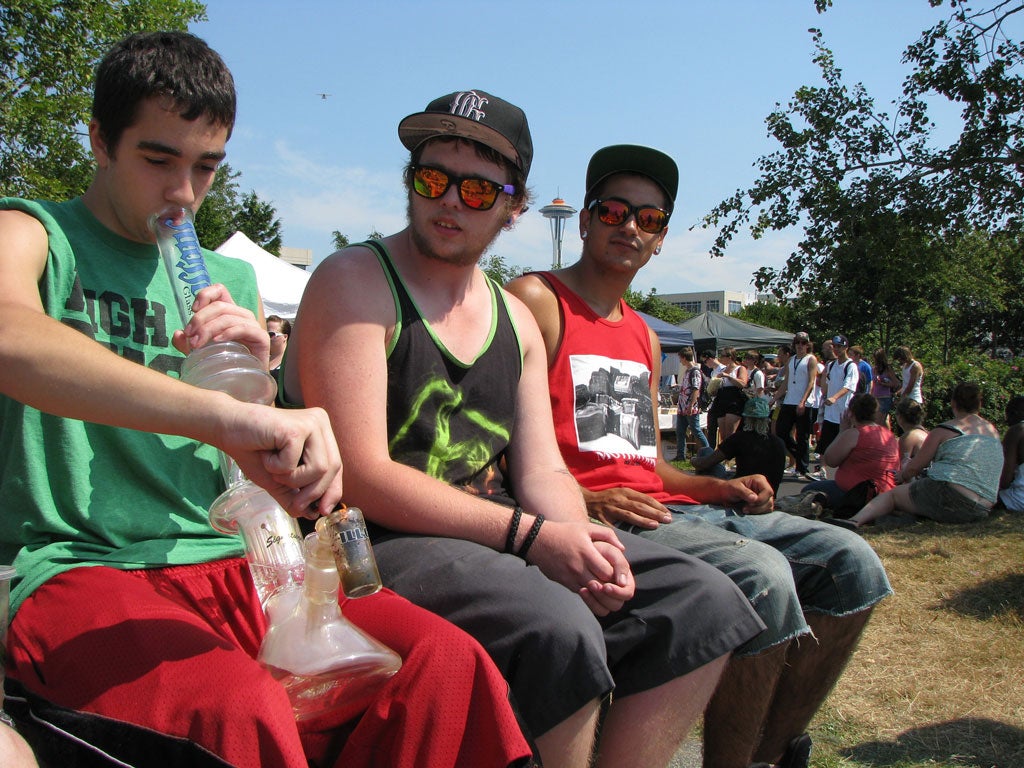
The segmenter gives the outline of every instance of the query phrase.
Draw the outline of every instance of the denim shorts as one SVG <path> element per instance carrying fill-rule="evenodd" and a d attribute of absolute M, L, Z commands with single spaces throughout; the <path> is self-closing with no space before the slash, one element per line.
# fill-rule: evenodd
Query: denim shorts
<path fill-rule="evenodd" d="M 728 575 L 746 596 L 768 629 L 737 649 L 737 655 L 753 655 L 782 642 L 810 632 L 804 612 L 815 612 L 837 617 L 863 612 L 893 592 L 877 554 L 861 536 L 839 527 L 778 512 L 745 516 L 734 510 L 710 505 L 668 505 L 673 514 L 673 522 L 651 530 L 624 525 L 626 530 L 701 559 Z"/>
<path fill-rule="evenodd" d="M 953 487 L 951 483 L 927 477 L 919 477 L 910 484 L 910 495 L 915 507 L 914 514 L 944 523 L 967 523 L 979 521 L 988 517 L 990 510 L 988 506 L 968 498 Z"/>

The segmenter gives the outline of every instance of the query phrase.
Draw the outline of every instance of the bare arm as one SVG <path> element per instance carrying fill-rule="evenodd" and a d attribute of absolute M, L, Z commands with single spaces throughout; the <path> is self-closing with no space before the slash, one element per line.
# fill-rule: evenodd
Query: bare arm
<path fill-rule="evenodd" d="M 859 430 L 854 427 L 847 427 L 841 432 L 829 446 L 822 458 L 825 464 L 832 467 L 837 467 L 846 459 L 856 446 L 859 439 Z"/>
<path fill-rule="evenodd" d="M 223 394 L 194 388 L 166 375 L 124 359 L 46 314 L 37 286 L 47 262 L 47 234 L 38 220 L 17 211 L 0 212 L 0 284 L 5 285 L 0 300 L 0 323 L 20 333 L 0 335 L 0 391 L 32 407 L 59 416 L 125 428 L 184 436 L 217 446 L 234 456 L 249 477 L 269 490 L 294 514 L 300 514 L 318 497 L 325 512 L 340 499 L 339 457 L 324 414 L 282 415 L 269 408 L 240 403 Z M 237 339 L 229 329 L 209 331 L 200 319 L 192 332 L 202 337 L 211 334 Z M 208 322 L 219 316 L 214 313 L 206 316 Z"/>
<path fill-rule="evenodd" d="M 756 475 L 726 481 L 709 476 L 695 475 L 681 471 L 665 460 L 661 449 L 660 434 L 656 431 L 657 447 L 655 471 L 663 481 L 665 490 L 670 493 L 686 495 L 701 503 L 732 505 L 742 505 L 750 512 L 769 511 L 773 505 L 773 491 L 764 476 Z M 660 379 L 660 342 L 652 330 L 650 334 L 653 361 L 650 386 L 652 402 L 657 402 L 657 383 Z M 747 371 L 739 365 L 739 370 Z"/>
<path fill-rule="evenodd" d="M 703 456 L 694 456 L 689 460 L 695 470 L 702 471 L 721 463 L 727 459 L 726 455 L 719 449 L 717 449 L 709 455 Z"/>
<path fill-rule="evenodd" d="M 940 444 L 958 435 L 955 432 L 940 426 L 930 431 L 920 448 L 899 475 L 901 482 L 908 482 L 930 465 Z"/>

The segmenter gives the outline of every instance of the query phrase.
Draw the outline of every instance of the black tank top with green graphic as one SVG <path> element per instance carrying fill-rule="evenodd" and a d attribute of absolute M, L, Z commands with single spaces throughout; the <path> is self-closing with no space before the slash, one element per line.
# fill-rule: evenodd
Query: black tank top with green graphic
<path fill-rule="evenodd" d="M 510 442 L 515 410 L 515 398 L 522 367 L 522 348 L 500 288 L 488 277 L 491 300 L 491 326 L 489 336 L 477 358 L 466 364 L 450 354 L 422 316 L 381 243 L 372 241 L 366 243 L 376 254 L 389 281 L 396 306 L 396 328 L 388 352 L 388 391 L 387 395 L 389 450 L 392 459 L 464 490 L 500 503 L 513 503 L 505 472 L 504 452 Z"/>

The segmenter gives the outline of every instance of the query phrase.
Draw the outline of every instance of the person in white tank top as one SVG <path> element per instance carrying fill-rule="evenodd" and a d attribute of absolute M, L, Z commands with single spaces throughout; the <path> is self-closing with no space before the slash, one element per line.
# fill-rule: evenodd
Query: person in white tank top
<path fill-rule="evenodd" d="M 801 332 L 793 336 L 792 355 L 787 362 L 785 382 L 775 394 L 774 401 L 782 403 L 776 423 L 776 433 L 784 442 L 795 463 L 795 472 L 809 478 L 809 441 L 811 425 L 809 407 L 809 401 L 816 381 L 817 361 L 811 351 L 811 341 L 807 333 Z"/>
<path fill-rule="evenodd" d="M 906 398 L 923 404 L 922 383 L 924 372 L 921 363 L 913 359 L 911 350 L 905 346 L 900 346 L 893 352 L 893 358 L 901 367 L 902 388 L 898 395 L 900 399 Z"/>

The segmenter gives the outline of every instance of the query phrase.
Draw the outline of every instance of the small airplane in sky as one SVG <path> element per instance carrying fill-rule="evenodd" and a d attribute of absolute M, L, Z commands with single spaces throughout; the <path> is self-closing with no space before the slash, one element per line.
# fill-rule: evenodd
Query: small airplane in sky
<path fill-rule="evenodd" d="M 332 94 L 326 93 L 318 93 L 322 100 L 326 100 Z"/>

